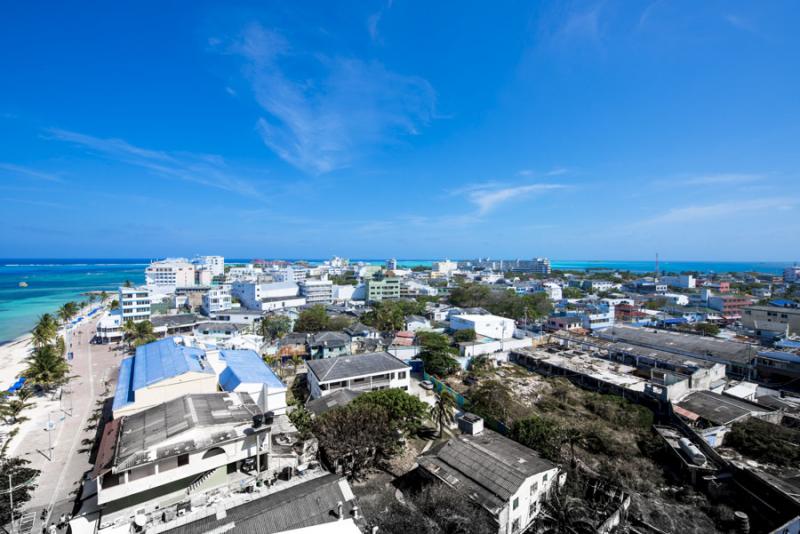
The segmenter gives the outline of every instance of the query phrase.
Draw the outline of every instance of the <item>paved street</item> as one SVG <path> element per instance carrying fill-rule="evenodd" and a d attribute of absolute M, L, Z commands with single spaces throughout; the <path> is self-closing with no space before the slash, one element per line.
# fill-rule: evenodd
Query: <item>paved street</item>
<path fill-rule="evenodd" d="M 18 437 L 13 455 L 31 460 L 31 466 L 42 471 L 32 499 L 26 506 L 25 528 L 20 531 L 41 532 L 42 525 L 39 521 L 39 514 L 44 507 L 50 510 L 48 522 L 57 522 L 61 514 L 71 513 L 84 476 L 91 468 L 89 460 L 96 429 L 90 428 L 92 415 L 100 406 L 96 403 L 104 397 L 104 381 L 115 380 L 121 354 L 110 346 L 88 344 L 94 332 L 97 319 L 84 321 L 72 331 L 72 351 L 74 356 L 71 362 L 73 379 L 66 388 L 60 400 L 39 399 L 31 417 L 32 421 L 26 426 L 27 433 Z M 49 439 L 52 439 L 52 461 L 48 459 Z"/>

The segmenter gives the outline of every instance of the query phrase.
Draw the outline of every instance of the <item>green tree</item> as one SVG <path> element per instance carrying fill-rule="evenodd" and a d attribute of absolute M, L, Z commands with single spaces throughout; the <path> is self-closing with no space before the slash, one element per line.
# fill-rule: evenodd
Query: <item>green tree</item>
<path fill-rule="evenodd" d="M 469 397 L 470 401 L 470 409 L 481 415 L 508 424 L 513 417 L 514 413 L 514 407 L 517 406 L 511 391 L 506 385 L 497 380 L 489 380 L 479 384 L 477 387 L 472 390 Z"/>
<path fill-rule="evenodd" d="M 13 425 L 27 420 L 27 418 L 19 416 L 24 410 L 34 405 L 32 402 L 28 402 L 33 393 L 29 388 L 26 387 L 21 389 L 13 396 L 6 394 L 0 401 L 0 415 L 8 420 Z"/>
<path fill-rule="evenodd" d="M 262 338 L 271 340 L 281 338 L 291 331 L 291 320 L 289 317 L 282 315 L 277 315 L 273 316 L 264 316 L 258 326 L 258 333 Z"/>
<path fill-rule="evenodd" d="M 333 331 L 342 331 L 347 328 L 353 324 L 353 319 L 345 315 L 339 315 L 330 317 L 328 324 L 328 330 Z"/>
<path fill-rule="evenodd" d="M 117 299 L 113 299 L 109 305 L 109 310 L 111 311 L 118 310 L 119 308 L 119 302 Z"/>
<path fill-rule="evenodd" d="M 289 413 L 288 417 L 299 433 L 302 439 L 307 439 L 312 435 L 313 423 L 313 419 L 311 413 L 302 406 L 298 406 Z"/>
<path fill-rule="evenodd" d="M 28 367 L 25 373 L 26 378 L 32 383 L 41 387 L 46 390 L 66 381 L 69 370 L 69 366 L 67 362 L 59 352 L 55 345 L 46 345 L 44 346 L 35 348 L 27 359 Z"/>
<path fill-rule="evenodd" d="M 578 288 L 574 287 L 564 287 L 562 291 L 562 297 L 566 299 L 578 299 L 584 297 L 584 292 Z"/>
<path fill-rule="evenodd" d="M 293 354 L 291 357 L 291 364 L 294 370 L 294 372 L 296 375 L 298 371 L 305 363 L 305 361 L 302 356 L 301 356 L 297 354 Z"/>
<path fill-rule="evenodd" d="M 515 421 L 511 428 L 509 436 L 512 439 L 538 452 L 544 457 L 553 461 L 559 461 L 563 429 L 555 420 L 534 415 L 527 418 Z"/>
<path fill-rule="evenodd" d="M 281 369 L 282 369 L 280 357 L 272 355 L 264 355 L 262 358 L 265 364 L 266 364 L 272 369 L 279 375 L 281 375 Z"/>
<path fill-rule="evenodd" d="M 364 470 L 374 466 L 380 459 L 392 457 L 397 449 L 397 437 L 390 424 L 387 412 L 383 407 L 371 405 L 351 405 L 332 409 L 314 420 L 313 433 L 317 438 L 324 459 L 337 471 L 341 469 L 342 473 L 350 479 L 359 479 Z"/>
<path fill-rule="evenodd" d="M 57 337 L 58 331 L 58 322 L 52 315 L 45 313 L 39 317 L 38 321 L 32 332 L 32 339 L 34 346 L 39 347 L 53 343 Z"/>
<path fill-rule="evenodd" d="M 329 318 L 324 306 L 320 305 L 316 305 L 302 311 L 294 326 L 294 332 L 318 332 L 327 330 L 329 321 Z"/>
<path fill-rule="evenodd" d="M 437 423 L 440 437 L 442 436 L 445 423 L 450 424 L 454 422 L 456 406 L 456 400 L 448 390 L 444 389 L 437 393 L 436 401 L 434 405 L 430 407 L 430 417 Z"/>
<path fill-rule="evenodd" d="M 720 332 L 720 327 L 712 323 L 702 322 L 694 324 L 694 330 L 699 333 L 706 336 L 717 336 Z"/>
<path fill-rule="evenodd" d="M 79 307 L 77 303 L 70 301 L 63 305 L 58 309 L 57 314 L 62 323 L 68 323 L 71 319 L 77 315 L 79 311 Z"/>
<path fill-rule="evenodd" d="M 419 358 L 423 361 L 426 371 L 437 376 L 444 377 L 457 372 L 460 368 L 458 361 L 454 359 L 455 350 L 450 345 L 448 338 L 444 335 L 432 332 L 419 332 L 416 337 L 421 348 Z"/>
<path fill-rule="evenodd" d="M 428 405 L 424 402 L 402 390 L 392 388 L 363 394 L 353 400 L 352 404 L 359 405 L 369 405 L 382 407 L 386 410 L 391 428 L 401 430 L 407 433 L 413 433 L 418 431 L 424 418 L 428 412 Z"/>
<path fill-rule="evenodd" d="M 11 522 L 12 516 L 8 494 L 10 489 L 14 506 L 13 514 L 16 521 L 20 520 L 20 511 L 32 497 L 31 493 L 40 471 L 27 467 L 31 462 L 21 458 L 12 457 L 2 459 L 0 466 L 0 493 L 2 497 L 0 501 L 0 524 L 7 525 Z"/>
<path fill-rule="evenodd" d="M 136 347 L 153 342 L 157 339 L 154 332 L 152 323 L 148 320 L 135 322 L 129 318 L 123 325 L 123 329 L 124 337 L 127 342 L 129 347 Z"/>
<path fill-rule="evenodd" d="M 466 342 L 472 342 L 476 340 L 476 334 L 475 330 L 470 328 L 471 329 L 464 329 L 456 331 L 453 335 L 454 341 L 459 343 Z"/>
<path fill-rule="evenodd" d="M 104 304 L 108 297 L 108 293 L 104 290 L 100 292 L 100 302 Z"/>
<path fill-rule="evenodd" d="M 449 300 L 451 304 L 461 307 L 478 307 L 485 306 L 489 301 L 491 293 L 491 289 L 485 285 L 473 283 L 467 283 L 453 289 L 450 294 Z"/>

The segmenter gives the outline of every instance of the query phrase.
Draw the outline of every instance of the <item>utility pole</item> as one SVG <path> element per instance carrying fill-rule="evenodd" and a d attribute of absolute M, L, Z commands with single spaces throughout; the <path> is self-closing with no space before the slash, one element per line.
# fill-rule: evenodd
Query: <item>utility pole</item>
<path fill-rule="evenodd" d="M 8 476 L 9 484 L 9 497 L 10 505 L 11 527 L 11 534 L 14 534 L 15 530 L 14 523 L 14 517 L 13 496 L 12 479 L 12 475 L 10 472 Z"/>

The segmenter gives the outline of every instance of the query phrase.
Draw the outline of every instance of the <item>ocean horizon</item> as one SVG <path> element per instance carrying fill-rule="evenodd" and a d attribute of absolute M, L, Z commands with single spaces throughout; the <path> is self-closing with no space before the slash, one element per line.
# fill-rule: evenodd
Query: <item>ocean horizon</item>
<path fill-rule="evenodd" d="M 152 259 L 138 258 L 0 258 L 0 343 L 12 340 L 28 332 L 42 313 L 52 313 L 69 300 L 80 300 L 87 292 L 97 290 L 114 291 L 128 280 L 135 284 L 144 283 L 144 268 Z M 721 262 L 699 261 L 661 261 L 658 268 L 662 272 L 677 272 L 694 271 L 707 273 L 752 272 L 779 274 L 794 262 L 763 262 L 753 261 Z M 626 261 L 602 260 L 551 260 L 553 269 L 586 271 L 593 270 L 621 270 L 641 273 L 654 271 L 656 263 L 652 260 Z M 398 259 L 399 267 L 430 266 L 436 260 L 428 259 Z M 285 261 L 304 261 L 314 264 L 322 263 L 326 259 L 286 258 Z M 351 259 L 350 262 L 385 263 L 386 259 Z M 230 258 L 225 263 L 246 263 L 253 259 Z M 28 283 L 28 287 L 19 287 L 20 282 Z"/>

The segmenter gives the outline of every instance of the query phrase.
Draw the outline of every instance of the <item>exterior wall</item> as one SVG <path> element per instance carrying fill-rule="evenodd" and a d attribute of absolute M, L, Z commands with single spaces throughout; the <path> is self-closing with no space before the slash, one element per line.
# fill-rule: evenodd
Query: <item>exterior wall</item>
<path fill-rule="evenodd" d="M 330 304 L 333 300 L 333 285 L 331 281 L 325 280 L 307 280 L 300 283 L 300 294 L 305 297 L 307 304 Z"/>
<path fill-rule="evenodd" d="M 474 357 L 489 354 L 508 351 L 521 348 L 528 348 L 532 346 L 532 338 L 524 338 L 520 339 L 513 338 L 509 339 L 492 341 L 487 343 L 463 343 L 460 348 L 462 357 Z"/>
<path fill-rule="evenodd" d="M 294 308 L 305 305 L 306 301 L 305 297 L 289 297 L 279 300 L 274 300 L 261 303 L 261 310 L 267 312 L 272 311 L 276 311 L 288 308 Z"/>
<path fill-rule="evenodd" d="M 369 280 L 366 285 L 367 287 L 367 300 L 371 302 L 378 302 L 384 300 L 388 300 L 399 299 L 401 295 L 401 284 L 399 278 L 386 278 L 382 280 Z"/>
<path fill-rule="evenodd" d="M 312 371 L 308 373 L 308 382 L 311 398 L 315 399 L 329 394 L 337 390 L 346 388 L 358 391 L 373 391 L 383 389 L 396 388 L 408 391 L 410 384 L 410 368 L 405 370 L 350 377 L 349 379 L 341 381 L 328 381 L 319 383 L 317 378 Z"/>
<path fill-rule="evenodd" d="M 114 411 L 113 416 L 115 418 L 136 413 L 146 409 L 180 397 L 187 394 L 200 393 L 214 393 L 218 391 L 216 374 L 188 372 L 170 379 L 161 381 L 155 384 L 136 390 L 134 396 L 134 402 Z"/>
<path fill-rule="evenodd" d="M 529 477 L 512 497 L 498 518 L 500 524 L 497 532 L 505 534 L 519 534 L 525 531 L 538 515 L 544 503 L 555 490 L 553 486 L 557 487 L 559 476 L 559 472 L 557 468 L 552 469 Z"/>
<path fill-rule="evenodd" d="M 195 285 L 195 266 L 185 260 L 166 260 L 152 263 L 145 269 L 146 283 L 147 285 L 166 289 L 168 291 L 174 290 L 175 287 L 190 287 Z"/>
<path fill-rule="evenodd" d="M 800 334 L 800 308 L 784 308 L 773 306 L 756 306 L 743 308 L 742 321 L 742 325 L 746 328 L 752 329 L 757 331 L 780 332 L 784 332 L 788 326 L 789 334 Z"/>
<path fill-rule="evenodd" d="M 671 287 L 689 289 L 694 289 L 696 286 L 696 282 L 695 278 L 691 275 L 680 275 L 676 276 L 666 276 L 660 277 L 659 281 Z"/>
<path fill-rule="evenodd" d="M 151 319 L 151 298 L 149 290 L 145 287 L 119 287 L 119 302 L 123 323 L 129 319 L 137 322 Z"/>
<path fill-rule="evenodd" d="M 220 286 L 218 287 L 214 287 L 205 294 L 203 296 L 203 308 L 208 314 L 217 312 L 227 310 L 232 308 L 232 297 L 230 291 L 230 287 L 226 286 Z"/>
<path fill-rule="evenodd" d="M 513 320 L 493 315 L 468 316 L 464 315 L 454 315 L 450 317 L 450 328 L 453 330 L 474 329 L 476 334 L 494 339 L 505 339 L 513 336 L 515 329 L 515 324 Z"/>

